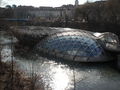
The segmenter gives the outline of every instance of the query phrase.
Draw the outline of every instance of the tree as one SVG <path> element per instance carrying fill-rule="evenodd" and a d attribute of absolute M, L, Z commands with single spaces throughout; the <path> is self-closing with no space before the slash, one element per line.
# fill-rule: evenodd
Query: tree
<path fill-rule="evenodd" d="M 75 17 L 82 19 L 84 19 L 89 22 L 90 20 L 89 21 L 90 17 L 91 19 L 90 14 L 92 14 L 92 9 L 93 5 L 89 3 L 85 3 L 87 4 L 82 5 L 77 8 L 76 7 L 75 13 Z"/>
<path fill-rule="evenodd" d="M 6 9 L 4 10 L 2 14 L 3 18 L 13 18 L 14 14 L 11 6 L 10 5 L 6 5 Z"/>
<path fill-rule="evenodd" d="M 13 8 L 9 5 L 6 5 L 7 10 L 8 9 L 9 9 Z"/>
<path fill-rule="evenodd" d="M 120 0 L 109 0 L 107 1 L 97 1 L 93 3 L 87 3 L 78 7 L 77 9 L 76 7 L 75 16 L 77 18 L 81 18 L 87 20 L 89 22 L 95 22 L 103 24 L 104 23 L 119 24 L 120 24 L 120 7 L 119 3 L 120 5 Z"/>
<path fill-rule="evenodd" d="M 1 53 L 2 49 L 2 45 L 0 43 L 0 67 L 1 65 L 1 61 L 2 57 Z"/>
<path fill-rule="evenodd" d="M 109 17 L 108 19 L 111 23 L 115 23 L 116 24 L 120 23 L 120 0 L 108 0 L 106 4 L 106 11 L 108 12 L 106 12 Z"/>
<path fill-rule="evenodd" d="M 13 9 L 18 7 L 14 4 L 12 6 Z"/>

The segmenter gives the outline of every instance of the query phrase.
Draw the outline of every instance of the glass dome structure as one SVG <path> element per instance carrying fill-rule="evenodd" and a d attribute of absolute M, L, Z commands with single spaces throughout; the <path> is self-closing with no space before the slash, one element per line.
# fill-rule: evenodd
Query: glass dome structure
<path fill-rule="evenodd" d="M 101 60 L 106 57 L 103 57 L 105 53 L 104 52 L 103 48 L 102 47 L 91 33 L 89 33 L 82 31 L 68 31 L 66 32 L 62 32 L 51 35 L 48 37 L 44 39 L 39 43 L 38 43 L 37 47 L 38 51 L 43 51 L 43 52 L 51 54 L 57 57 L 58 57 L 70 60 L 77 61 L 87 61 L 89 62 L 98 60 L 99 62 L 99 58 Z"/>
<path fill-rule="evenodd" d="M 35 27 L 31 26 L 25 26 L 21 27 L 17 26 L 19 27 L 11 27 L 11 30 L 14 36 L 24 45 L 28 45 L 35 48 L 38 52 L 40 54 L 44 54 L 51 57 L 52 56 L 56 58 L 61 58 L 67 60 L 77 61 L 84 62 L 90 62 L 107 61 L 111 60 L 118 54 L 120 53 L 120 43 L 119 38 L 116 34 L 109 32 L 100 33 L 98 32 L 94 32 L 78 29 L 53 27 L 43 27 L 39 26 Z M 112 54 L 117 54 L 115 55 Z"/>

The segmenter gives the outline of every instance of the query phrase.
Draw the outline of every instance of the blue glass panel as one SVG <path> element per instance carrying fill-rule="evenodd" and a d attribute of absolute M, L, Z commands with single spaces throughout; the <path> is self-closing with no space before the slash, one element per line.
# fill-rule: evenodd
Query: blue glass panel
<path fill-rule="evenodd" d="M 49 48 L 51 50 L 57 49 L 59 51 L 65 52 L 71 54 L 71 55 L 75 55 L 83 57 L 86 57 L 97 56 L 101 55 L 103 51 L 100 45 L 98 44 L 97 43 L 95 40 L 90 37 L 82 35 L 77 35 L 73 36 L 72 34 L 72 36 L 68 35 L 62 35 L 64 36 L 59 36 L 49 37 L 46 41 L 42 42 L 45 43 L 41 45 L 44 45 L 43 48 Z"/>

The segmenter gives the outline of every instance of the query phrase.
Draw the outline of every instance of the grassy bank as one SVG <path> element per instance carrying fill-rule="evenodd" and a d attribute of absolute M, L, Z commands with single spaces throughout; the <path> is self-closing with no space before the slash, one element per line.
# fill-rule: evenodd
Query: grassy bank
<path fill-rule="evenodd" d="M 1 72 L 0 75 L 0 90 L 44 90 L 44 86 L 42 83 L 41 85 L 37 85 L 37 80 L 41 79 L 40 78 L 39 76 L 35 75 L 34 75 L 31 77 L 26 76 L 24 73 L 16 69 L 12 70 L 11 68 L 11 64 L 3 63 L 1 63 L 0 68 L 1 68 L 0 71 Z"/>
<path fill-rule="evenodd" d="M 17 67 L 20 67 L 16 65 L 18 64 L 13 61 L 7 62 L 2 62 L 1 60 L 2 60 L 4 61 L 2 57 L 3 52 L 2 54 L 1 51 L 2 51 L 2 47 L 0 44 L 0 86 L 0 90 L 44 90 L 44 85 L 42 81 L 41 77 L 33 73 L 29 76 L 23 71 L 22 71 Z M 6 56 L 4 57 L 8 57 L 10 56 Z"/>

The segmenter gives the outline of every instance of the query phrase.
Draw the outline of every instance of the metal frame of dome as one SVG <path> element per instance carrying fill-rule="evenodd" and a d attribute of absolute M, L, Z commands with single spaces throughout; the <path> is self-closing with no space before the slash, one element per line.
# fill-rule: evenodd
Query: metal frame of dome
<path fill-rule="evenodd" d="M 34 46 L 37 44 L 37 48 L 36 48 L 38 52 L 42 52 L 46 53 L 47 57 L 49 55 L 58 58 L 60 58 L 74 61 L 87 62 L 92 62 L 105 61 L 109 61 L 109 60 L 114 58 L 112 54 L 116 54 L 120 53 L 120 49 L 119 45 L 120 45 L 119 41 L 118 36 L 113 33 L 108 32 L 104 33 L 92 32 L 84 30 L 79 29 L 63 28 L 47 27 L 43 27 L 37 26 L 39 27 L 29 26 L 26 26 L 22 27 L 11 27 L 11 30 L 14 36 L 22 43 L 33 47 Z M 89 40 L 87 41 L 82 40 L 84 41 L 82 42 L 88 42 L 90 40 L 91 40 L 101 48 L 103 52 L 101 53 L 104 53 L 99 56 L 99 55 L 95 57 L 91 56 L 87 57 L 87 56 L 82 57 L 75 54 L 75 55 L 69 55 L 71 54 L 70 52 L 67 54 L 58 49 L 56 50 L 51 50 L 48 48 L 44 48 L 42 47 L 42 43 L 44 43 L 50 39 L 55 37 L 60 38 L 60 36 L 64 36 L 66 35 L 70 40 L 67 42 L 71 41 L 72 42 L 73 37 L 76 37 L 73 35 L 79 36 L 81 36 L 80 35 L 85 37 L 85 36 L 89 38 Z M 60 43 L 61 49 L 64 45 L 65 46 L 65 44 L 61 45 Z M 76 52 L 77 53 L 76 51 L 73 50 L 73 54 Z M 80 51 L 78 47 L 77 50 L 78 51 Z M 53 41 L 52 44 L 56 42 L 54 41 Z M 58 45 L 60 42 L 60 40 L 57 41 L 59 42 Z M 71 44 L 67 45 L 66 46 L 71 46 L 69 45 Z M 84 48 L 85 47 L 84 45 L 86 44 L 83 44 Z M 75 38 L 75 42 L 77 42 L 76 40 Z M 69 49 L 73 49 L 72 47 Z M 79 39 L 78 41 L 80 41 Z M 52 48 L 51 46 L 50 48 Z M 109 40 L 110 39 L 112 40 Z"/>
<path fill-rule="evenodd" d="M 95 37 L 90 33 L 86 31 L 81 30 L 79 31 L 67 31 L 63 32 L 55 33 L 49 36 L 41 41 L 39 42 L 41 43 L 37 44 L 37 49 L 39 52 L 43 52 L 53 56 L 57 56 L 55 57 L 60 58 L 73 61 L 88 62 L 106 61 L 108 60 L 107 56 L 102 47 L 96 39 L 96 37 Z M 97 52 L 94 50 L 98 50 L 98 49 L 102 51 Z M 71 49 L 70 53 L 68 53 L 68 50 Z M 75 46 L 77 46 L 76 48 L 76 52 L 75 50 Z M 81 48 L 82 47 L 77 47 L 79 46 L 78 45 L 83 47 Z M 69 40 L 68 41 L 68 42 L 65 41 Z M 99 55 L 96 54 L 100 53 L 99 54 Z M 89 40 L 84 40 L 87 39 Z M 48 45 L 51 44 L 50 46 Z M 71 46 L 73 47 L 68 47 Z M 81 50 L 81 55 L 80 53 Z M 84 54 L 87 53 L 86 55 Z M 91 45 L 90 43 L 91 41 Z M 91 48 L 92 46 L 93 48 Z M 87 51 L 88 49 L 88 53 Z M 82 53 L 83 51 L 83 55 Z M 73 52 L 73 56 L 72 54 Z M 94 44 L 94 47 L 93 46 Z"/>

